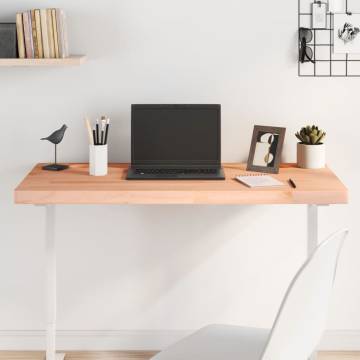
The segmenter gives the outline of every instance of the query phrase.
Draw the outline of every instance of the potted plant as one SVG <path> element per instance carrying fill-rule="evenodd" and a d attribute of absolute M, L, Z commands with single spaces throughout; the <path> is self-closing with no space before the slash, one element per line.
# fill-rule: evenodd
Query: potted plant
<path fill-rule="evenodd" d="M 325 144 L 323 143 L 326 133 L 317 126 L 313 125 L 304 127 L 298 132 L 294 135 L 301 141 L 297 145 L 297 163 L 298 167 L 303 168 L 311 169 L 324 168 L 326 163 L 325 156 Z"/>

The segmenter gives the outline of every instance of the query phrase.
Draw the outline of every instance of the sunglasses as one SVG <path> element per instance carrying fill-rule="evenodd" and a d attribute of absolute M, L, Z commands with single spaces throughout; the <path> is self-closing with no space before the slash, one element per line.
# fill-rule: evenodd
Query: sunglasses
<path fill-rule="evenodd" d="M 316 63 L 312 60 L 313 56 L 313 52 L 312 49 L 308 46 L 306 44 L 312 41 L 313 37 L 313 33 L 311 29 L 302 27 L 300 27 L 299 30 L 299 43 L 300 41 L 299 58 L 301 63 L 307 62 Z"/>

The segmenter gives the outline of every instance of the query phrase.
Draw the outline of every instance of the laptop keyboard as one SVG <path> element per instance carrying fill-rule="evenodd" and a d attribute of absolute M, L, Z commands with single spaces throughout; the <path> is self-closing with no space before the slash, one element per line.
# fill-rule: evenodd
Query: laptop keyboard
<path fill-rule="evenodd" d="M 217 169 L 209 168 L 193 169 L 195 168 L 189 169 L 164 169 L 152 168 L 150 169 L 135 169 L 136 174 L 142 175 L 155 174 L 153 175 L 159 174 L 168 175 L 195 174 L 216 174 L 218 170 Z"/>

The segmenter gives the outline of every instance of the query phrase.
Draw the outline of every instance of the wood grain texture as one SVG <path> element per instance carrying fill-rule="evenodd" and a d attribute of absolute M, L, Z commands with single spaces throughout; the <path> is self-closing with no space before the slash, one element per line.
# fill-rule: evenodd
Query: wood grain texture
<path fill-rule="evenodd" d="M 118 351 L 120 352 L 71 352 L 67 353 L 65 360 L 149 360 L 157 353 L 153 351 L 131 352 Z M 0 351 L 0 360 L 44 360 L 44 352 L 20 352 Z M 318 360 L 360 360 L 360 352 L 322 352 L 318 354 Z"/>
<path fill-rule="evenodd" d="M 360 352 L 347 352 L 336 351 L 332 352 L 323 352 L 319 353 L 318 358 L 318 360 L 360 360 Z"/>
<path fill-rule="evenodd" d="M 283 182 L 284 186 L 273 188 L 261 188 L 251 189 L 235 180 L 235 176 L 249 174 L 245 170 L 246 164 L 224 164 L 226 181 L 195 180 L 184 180 L 126 181 L 128 164 L 110 164 L 108 177 L 93 177 L 88 175 L 88 164 L 71 164 L 68 170 L 61 172 L 47 172 L 42 170 L 42 164 L 38 164 L 25 178 L 15 190 L 15 203 L 43 205 L 50 204 L 212 204 L 216 205 L 227 204 L 345 204 L 348 200 L 347 189 L 330 169 L 308 170 L 298 168 L 291 164 L 283 165 L 279 174 L 273 176 Z M 295 181 L 297 188 L 293 189 L 287 182 L 290 177 Z"/>
<path fill-rule="evenodd" d="M 34 59 L 30 58 L 18 58 L 8 59 L 4 58 L 0 59 L 0 67 L 25 67 L 32 66 L 30 67 L 47 66 L 77 66 L 82 64 L 86 62 L 86 56 L 80 55 L 76 55 L 66 58 L 57 59 L 55 58 L 43 58 L 39 59 L 39 58 Z"/>

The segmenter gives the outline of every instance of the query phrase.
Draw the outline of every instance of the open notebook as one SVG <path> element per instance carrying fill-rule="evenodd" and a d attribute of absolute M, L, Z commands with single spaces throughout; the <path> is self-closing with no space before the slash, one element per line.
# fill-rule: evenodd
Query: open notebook
<path fill-rule="evenodd" d="M 252 175 L 254 176 L 237 176 L 235 179 L 247 186 L 252 188 L 255 187 L 269 187 L 278 186 L 282 186 L 285 184 L 268 175 L 260 175 L 256 176 Z"/>

